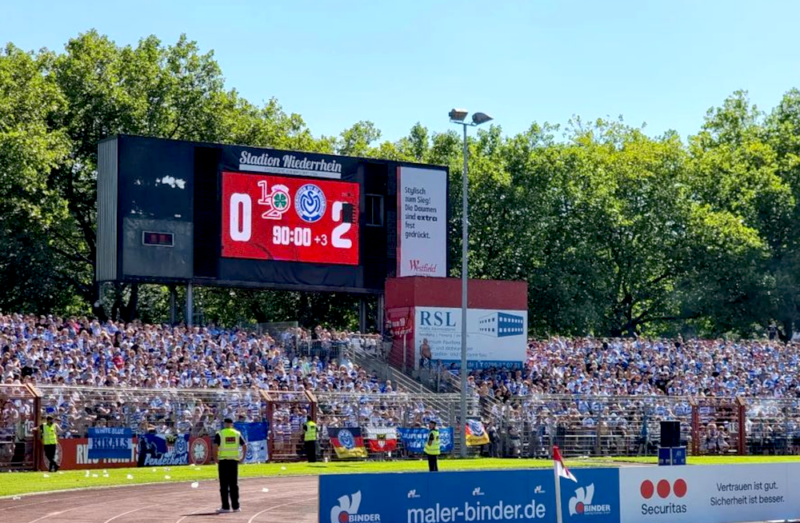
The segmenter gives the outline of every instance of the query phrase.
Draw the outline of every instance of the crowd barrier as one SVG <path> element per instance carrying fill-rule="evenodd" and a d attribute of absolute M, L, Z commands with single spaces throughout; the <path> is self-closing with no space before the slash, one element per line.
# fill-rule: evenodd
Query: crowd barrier
<path fill-rule="evenodd" d="M 189 437 L 185 452 L 167 452 L 168 456 L 165 460 L 157 457 L 155 461 L 140 461 L 140 438 L 135 436 L 132 440 L 132 446 L 125 457 L 90 459 L 89 454 L 89 438 L 81 438 L 61 439 L 57 446 L 56 459 L 59 463 L 62 470 L 100 469 L 157 466 L 203 465 L 211 463 L 211 438 L 206 437 Z M 41 463 L 42 470 L 47 470 L 47 463 L 42 456 Z"/>
<path fill-rule="evenodd" d="M 55 458 L 63 470 L 106 468 L 200 465 L 209 463 L 211 454 L 211 438 L 207 436 L 195 436 L 188 434 L 162 434 L 153 432 L 145 434 L 134 435 L 130 429 L 110 428 L 89 429 L 89 437 L 59 439 Z M 328 459 L 376 458 L 380 459 L 406 457 L 418 459 L 422 456 L 429 429 L 414 427 L 392 427 L 370 428 L 363 431 L 358 427 L 342 427 L 338 428 L 327 428 L 321 442 L 321 453 Z M 246 463 L 263 463 L 282 459 L 282 454 L 274 455 L 268 442 L 275 439 L 267 422 L 236 423 L 234 427 L 239 430 L 247 443 Z M 441 453 L 445 455 L 454 452 L 454 431 L 452 427 L 441 427 L 440 432 Z M 467 440 L 467 445 L 480 446 L 486 442 L 486 434 L 479 422 L 470 422 L 472 427 Z M 43 471 L 48 465 L 42 454 L 40 462 Z"/>
<path fill-rule="evenodd" d="M 358 429 L 365 440 L 372 429 L 384 427 L 425 428 L 432 418 L 442 427 L 454 427 L 454 453 L 460 453 L 460 399 L 459 394 L 328 392 L 204 389 L 141 389 L 110 387 L 30 386 L 3 386 L 0 392 L 0 469 L 36 469 L 37 450 L 33 430 L 44 416 L 53 415 L 61 428 L 62 440 L 86 438 L 91 427 L 131 428 L 135 436 L 154 430 L 160 434 L 184 434 L 191 438 L 209 438 L 220 428 L 221 418 L 229 416 L 240 422 L 266 421 L 270 428 L 266 446 L 271 460 L 302 460 L 302 424 L 310 414 L 320 426 L 320 445 L 324 456 L 337 459 L 326 429 Z M 704 398 L 653 396 L 612 396 L 536 395 L 507 398 L 504 402 L 471 396 L 468 400 L 468 417 L 479 413 L 492 439 L 489 445 L 468 447 L 468 452 L 500 457 L 548 458 L 552 447 L 558 444 L 565 456 L 656 456 L 660 435 L 660 420 L 681 421 L 681 442 L 692 455 L 736 454 L 800 454 L 800 399 L 746 398 Z M 396 449 L 375 457 L 388 458 L 416 457 L 414 452 L 405 452 L 404 442 L 398 440 Z"/>
<path fill-rule="evenodd" d="M 737 523 L 757 521 L 790 520 L 800 518 L 800 496 L 796 495 L 796 485 L 800 483 L 800 463 L 781 464 L 663 467 L 630 467 L 618 469 L 572 469 L 577 482 L 560 478 L 560 500 L 564 523 Z M 487 521 L 525 521 L 556 522 L 556 500 L 555 477 L 552 469 L 529 470 L 351 475 L 345 477 L 322 475 L 319 480 L 319 521 L 326 523 L 450 523 Z"/>

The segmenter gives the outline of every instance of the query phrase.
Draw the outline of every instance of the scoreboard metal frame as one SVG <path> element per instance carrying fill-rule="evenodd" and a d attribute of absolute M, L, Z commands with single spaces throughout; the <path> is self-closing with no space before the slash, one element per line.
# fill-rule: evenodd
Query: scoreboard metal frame
<path fill-rule="evenodd" d="M 209 285 L 242 288 L 263 288 L 309 291 L 331 291 L 364 294 L 383 294 L 385 280 L 397 274 L 397 173 L 399 166 L 419 167 L 447 172 L 445 167 L 375 159 L 198 142 L 180 141 L 118 134 L 98 144 L 97 282 L 112 282 Z M 222 255 L 223 172 L 290 178 L 324 187 L 326 180 L 358 183 L 357 209 L 352 218 L 358 232 L 358 264 L 336 263 L 315 262 L 269 259 L 251 259 Z M 380 197 L 381 225 L 367 224 L 367 201 Z M 143 241 L 145 234 L 162 234 L 172 239 L 171 247 Z M 344 208 L 350 211 L 354 206 L 349 203 Z M 449 204 L 444 202 L 449 216 Z"/>

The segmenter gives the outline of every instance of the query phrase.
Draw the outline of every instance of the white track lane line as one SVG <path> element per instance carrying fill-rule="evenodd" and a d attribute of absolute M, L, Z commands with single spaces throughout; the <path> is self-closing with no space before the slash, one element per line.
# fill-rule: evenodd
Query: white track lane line
<path fill-rule="evenodd" d="M 209 511 L 215 510 L 217 508 L 217 504 L 208 508 L 199 509 L 189 514 L 183 516 L 175 522 L 177 523 L 181 523 L 188 517 L 203 513 Z M 249 493 L 263 492 L 260 490 L 255 490 L 247 492 L 243 491 L 242 490 L 242 494 Z M 292 502 L 293 505 L 296 502 Z"/>
<path fill-rule="evenodd" d="M 80 497 L 60 499 L 55 499 L 43 501 L 32 503 L 13 505 L 2 507 L 2 511 L 13 509 L 26 507 L 44 504 L 57 502 L 70 501 L 78 499 L 84 499 L 94 497 L 92 496 L 80 496 Z M 50 495 L 46 493 L 42 494 L 34 494 L 40 496 Z M 55 494 L 61 494 L 56 492 Z"/>
<path fill-rule="evenodd" d="M 160 505 L 149 505 L 147 506 L 146 506 L 131 510 L 130 511 L 119 514 L 111 518 L 106 520 L 104 523 L 109 523 L 119 518 L 127 515 L 133 513 Z"/>
<path fill-rule="evenodd" d="M 116 503 L 122 501 L 119 499 L 111 499 L 113 500 L 85 504 L 81 505 L 61 511 L 53 512 L 39 517 L 26 523 L 37 523 L 42 520 L 61 515 L 65 513 L 70 512 L 75 510 L 84 509 L 88 507 L 110 503 Z M 174 496 L 175 492 L 170 492 L 172 493 L 157 495 L 153 497 Z M 166 503 L 158 503 L 160 504 L 150 505 L 149 507 L 161 505 Z M 66 501 L 64 500 L 58 500 L 61 501 Z"/>
<path fill-rule="evenodd" d="M 80 505 L 82 506 L 75 507 L 61 511 L 53 512 L 30 521 L 27 523 L 36 523 L 43 520 L 51 517 L 58 516 L 71 511 L 82 509 L 90 505 Z"/>
<path fill-rule="evenodd" d="M 286 506 L 302 503 L 308 502 L 310 500 L 297 500 L 299 501 L 291 502 L 287 503 L 270 507 L 257 513 L 248 520 L 248 523 L 252 523 L 258 516 L 266 512 L 279 508 Z"/>

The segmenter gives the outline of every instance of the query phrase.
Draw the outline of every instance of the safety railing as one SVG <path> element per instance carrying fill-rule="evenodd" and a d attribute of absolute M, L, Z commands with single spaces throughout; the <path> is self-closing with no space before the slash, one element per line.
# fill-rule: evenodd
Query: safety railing
<path fill-rule="evenodd" d="M 41 392 L 31 385 L 25 384 L 0 384 L 0 471 L 15 470 L 30 470 L 36 468 L 38 458 L 37 443 L 34 428 L 40 424 Z"/>
<path fill-rule="evenodd" d="M 255 389 L 230 390 L 208 389 L 154 389 L 95 387 L 39 386 L 43 396 L 41 402 L 43 415 L 51 415 L 60 426 L 62 437 L 87 437 L 88 427 L 130 427 L 136 435 L 154 431 L 164 434 L 189 434 L 193 436 L 213 435 L 221 426 L 221 420 L 228 416 L 237 421 L 260 421 L 265 411 L 265 400 L 260 391 Z"/>
<path fill-rule="evenodd" d="M 460 395 L 455 393 L 357 393 L 325 392 L 312 396 L 304 392 L 266 391 L 258 389 L 145 389 L 98 387 L 40 386 L 41 399 L 12 398 L 6 393 L 0 421 L 0 465 L 19 460 L 20 452 L 29 460 L 34 442 L 31 431 L 35 418 L 52 415 L 61 428 L 63 438 L 86 438 L 89 427 L 131 427 L 136 435 L 154 431 L 165 434 L 188 434 L 194 437 L 213 435 L 225 416 L 239 421 L 270 421 L 271 455 L 297 459 L 303 422 L 309 415 L 316 418 L 321 427 L 416 427 L 425 427 L 430 418 L 453 430 L 456 447 L 460 441 Z M 528 457 L 547 457 L 556 443 L 567 456 L 628 456 L 655 455 L 660 444 L 660 421 L 676 420 L 681 422 L 681 443 L 694 455 L 743 454 L 800 454 L 800 398 L 726 398 L 647 396 L 536 395 L 489 401 L 470 393 L 465 418 L 482 418 L 492 441 L 480 451 L 490 455 Z"/>

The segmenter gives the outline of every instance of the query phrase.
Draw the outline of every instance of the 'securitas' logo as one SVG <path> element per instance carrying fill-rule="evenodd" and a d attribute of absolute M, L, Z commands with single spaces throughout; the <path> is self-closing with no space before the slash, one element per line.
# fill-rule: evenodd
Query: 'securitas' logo
<path fill-rule="evenodd" d="M 682 478 L 678 478 L 672 482 L 666 479 L 661 479 L 656 482 L 646 479 L 640 484 L 640 495 L 645 501 L 641 507 L 641 511 L 642 515 L 653 515 L 680 514 L 687 513 L 688 509 L 688 505 L 681 502 L 688 492 L 688 486 L 686 480 Z"/>
<path fill-rule="evenodd" d="M 311 184 L 306 184 L 299 189 L 295 196 L 295 209 L 299 217 L 306 222 L 313 223 L 319 221 L 325 214 L 327 203 L 324 193 L 318 186 Z"/>

